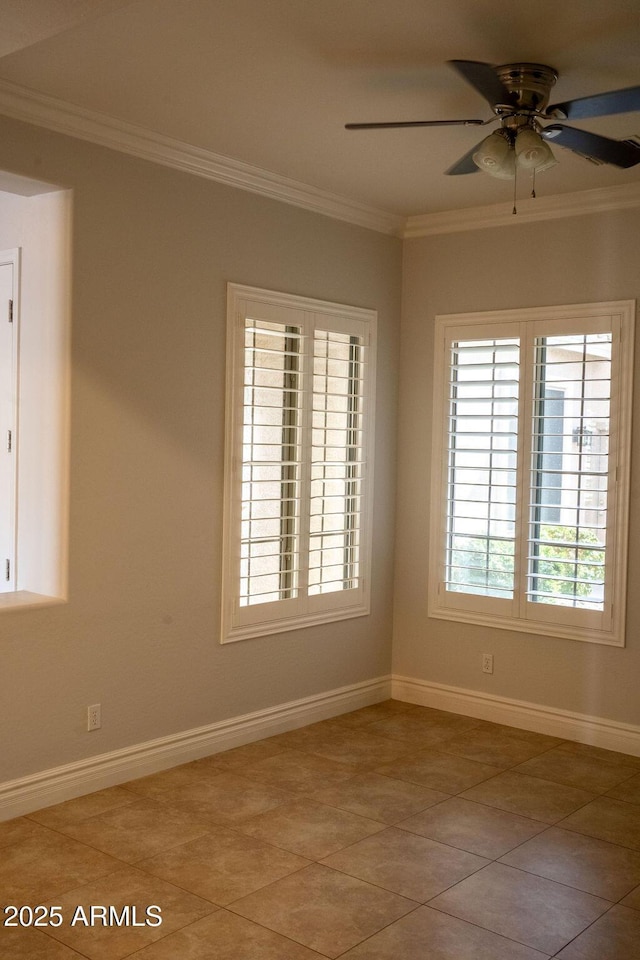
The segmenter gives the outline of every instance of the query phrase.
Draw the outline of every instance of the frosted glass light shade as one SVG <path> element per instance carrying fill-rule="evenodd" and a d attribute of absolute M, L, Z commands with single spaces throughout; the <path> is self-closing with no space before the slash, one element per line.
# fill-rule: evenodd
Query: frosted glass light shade
<path fill-rule="evenodd" d="M 518 132 L 515 144 L 516 159 L 519 167 L 534 170 L 538 172 L 545 170 L 556 162 L 550 147 L 532 127 L 525 127 Z"/>
<path fill-rule="evenodd" d="M 479 169 L 494 177 L 504 179 L 512 179 L 515 175 L 515 153 L 510 139 L 500 131 L 495 131 L 479 144 L 478 148 L 472 157 L 473 161 Z"/>

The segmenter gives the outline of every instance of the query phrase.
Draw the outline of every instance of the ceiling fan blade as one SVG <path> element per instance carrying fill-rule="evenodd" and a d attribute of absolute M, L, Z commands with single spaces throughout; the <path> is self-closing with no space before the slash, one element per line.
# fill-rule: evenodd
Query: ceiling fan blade
<path fill-rule="evenodd" d="M 640 86 L 637 86 L 551 105 L 546 112 L 547 116 L 565 119 L 578 119 L 596 117 L 627 112 L 640 111 Z"/>
<path fill-rule="evenodd" d="M 583 130 L 565 126 L 560 124 L 553 124 L 540 131 L 543 138 L 567 148 L 583 156 L 624 168 L 628 168 L 640 163 L 640 145 L 628 140 L 615 140 Z"/>
<path fill-rule="evenodd" d="M 437 120 L 415 121 L 348 123 L 344 127 L 351 130 L 358 129 L 377 129 L 388 128 L 421 127 L 453 126 L 457 125 L 472 126 L 483 125 L 490 121 L 486 121 L 474 119 L 468 119 L 464 120 Z"/>
<path fill-rule="evenodd" d="M 445 175 L 463 175 L 478 172 L 479 169 L 473 161 L 473 154 L 478 150 L 479 144 L 477 144 L 472 148 L 462 157 L 458 161 L 445 171 Z"/>
<path fill-rule="evenodd" d="M 461 60 L 451 60 L 447 62 L 455 69 L 486 99 L 492 107 L 497 104 L 512 105 L 514 100 L 506 87 L 502 84 L 493 67 L 489 64 L 481 62 Z"/>

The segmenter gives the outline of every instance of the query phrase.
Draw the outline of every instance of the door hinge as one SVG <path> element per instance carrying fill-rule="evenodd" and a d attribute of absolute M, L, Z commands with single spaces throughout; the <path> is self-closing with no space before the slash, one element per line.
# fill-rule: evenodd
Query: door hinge
<path fill-rule="evenodd" d="M 10 559 L 6 559 L 5 570 L 5 577 L 6 581 L 9 581 L 11 577 L 11 563 Z"/>
<path fill-rule="evenodd" d="M 10 454 L 12 451 L 12 431 L 10 428 L 7 432 L 7 450 Z"/>
<path fill-rule="evenodd" d="M 14 319 L 14 302 L 11 298 L 8 303 L 8 322 L 12 323 Z"/>

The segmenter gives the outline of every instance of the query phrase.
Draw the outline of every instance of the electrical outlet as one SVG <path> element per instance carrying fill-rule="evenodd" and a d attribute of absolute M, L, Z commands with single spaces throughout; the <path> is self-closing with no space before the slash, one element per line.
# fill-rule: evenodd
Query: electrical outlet
<path fill-rule="evenodd" d="M 101 728 L 101 704 L 94 704 L 87 707 L 87 731 L 90 732 Z"/>
<path fill-rule="evenodd" d="M 493 654 L 486 653 L 482 655 L 482 673 L 493 674 L 494 666 L 494 659 Z"/>

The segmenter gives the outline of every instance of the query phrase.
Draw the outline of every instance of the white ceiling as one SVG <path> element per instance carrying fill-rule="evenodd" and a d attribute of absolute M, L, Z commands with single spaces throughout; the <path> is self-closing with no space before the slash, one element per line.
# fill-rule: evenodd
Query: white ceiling
<path fill-rule="evenodd" d="M 540 0 L 528 3 L 510 0 L 131 0 L 0 0 L 3 37 L 0 51 L 0 79 L 94 113 L 113 118 L 334 195 L 404 217 L 511 201 L 512 184 L 480 174 L 449 177 L 442 172 L 489 132 L 465 127 L 345 132 L 346 121 L 490 118 L 490 107 L 445 61 L 464 58 L 494 63 L 533 61 L 551 65 L 560 73 L 551 102 L 640 84 L 640 9 L 638 0 Z M 537 179 L 539 197 L 640 182 L 640 165 L 627 171 L 591 163 L 559 147 L 554 149 L 560 162 Z M 640 134 L 640 113 L 573 123 L 618 139 Z M 520 180 L 519 192 L 526 197 L 529 184 Z"/>
<path fill-rule="evenodd" d="M 2 0 L 0 7 L 2 18 L 2 31 L 0 35 L 0 58 L 49 37 L 122 6 L 132 0 L 27 0 Z"/>

